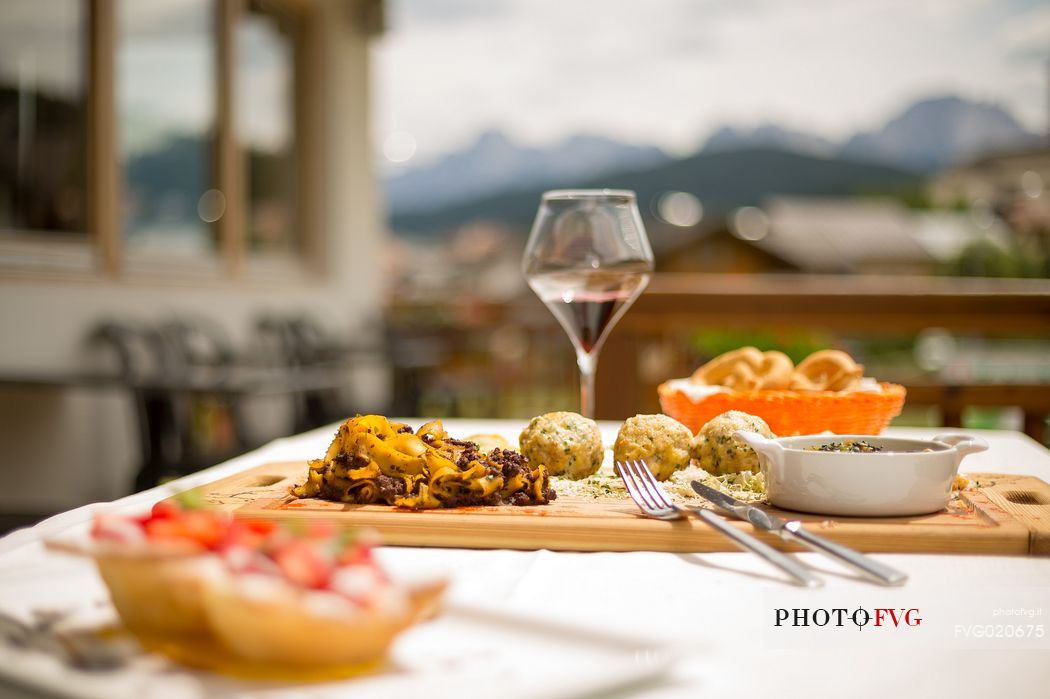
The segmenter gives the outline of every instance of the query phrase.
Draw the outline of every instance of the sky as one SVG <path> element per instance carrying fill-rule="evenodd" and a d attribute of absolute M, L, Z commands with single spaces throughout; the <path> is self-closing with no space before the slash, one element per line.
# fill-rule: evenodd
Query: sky
<path fill-rule="evenodd" d="M 607 135 L 622 141 L 657 145 L 674 154 L 691 154 L 719 125 L 754 126 L 769 122 L 841 140 L 858 130 L 875 129 L 918 98 L 951 94 L 1005 106 L 1031 131 L 1045 132 L 1050 94 L 1050 2 L 997 0 L 387 0 L 388 30 L 373 47 L 374 112 L 373 137 L 378 151 L 409 169 L 469 144 L 483 131 L 497 128 L 522 145 L 551 145 L 575 133 Z"/>
<path fill-rule="evenodd" d="M 657 145 L 679 156 L 695 151 L 718 125 L 755 126 L 770 122 L 836 139 L 879 126 L 918 98 L 950 94 L 1002 104 L 1032 131 L 1045 132 L 1050 101 L 1050 3 L 1046 0 L 387 0 L 388 31 L 373 42 L 373 140 L 382 163 L 384 148 L 407 169 L 469 144 L 487 129 L 500 129 L 522 145 L 550 145 L 576 133 L 605 135 L 627 142 Z M 146 147 L 158 132 L 206 130 L 214 115 L 210 63 L 215 57 L 205 38 L 211 29 L 207 0 L 151 0 L 118 4 L 121 42 L 117 60 L 124 141 Z M 62 95 L 82 90 L 78 30 L 84 18 L 77 0 L 4 0 L 0 26 L 0 82 L 33 84 Z M 289 114 L 279 109 L 290 89 L 286 58 L 263 26 L 243 31 L 237 48 L 248 89 L 240 94 L 246 139 L 258 147 L 277 147 L 288 139 Z"/>

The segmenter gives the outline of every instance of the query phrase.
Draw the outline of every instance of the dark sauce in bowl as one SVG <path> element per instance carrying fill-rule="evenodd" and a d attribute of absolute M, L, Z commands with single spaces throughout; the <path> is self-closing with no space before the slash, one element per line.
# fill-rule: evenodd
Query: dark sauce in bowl
<path fill-rule="evenodd" d="M 864 440 L 855 440 L 849 439 L 837 442 L 830 442 L 825 444 L 806 447 L 806 451 L 836 452 L 851 453 L 877 453 L 883 451 L 883 447 L 874 445 Z"/>
<path fill-rule="evenodd" d="M 917 449 L 887 449 L 883 446 L 872 444 L 864 440 L 847 439 L 839 441 L 805 447 L 804 451 L 810 451 L 840 453 L 921 453 L 935 451 L 931 448 Z"/>

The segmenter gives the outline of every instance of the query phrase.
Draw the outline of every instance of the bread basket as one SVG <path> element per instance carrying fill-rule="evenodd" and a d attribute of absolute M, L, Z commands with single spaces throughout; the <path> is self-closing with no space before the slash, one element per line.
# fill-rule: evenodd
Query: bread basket
<path fill-rule="evenodd" d="M 830 391 L 764 390 L 742 391 L 724 390 L 701 396 L 694 396 L 679 388 L 674 381 L 668 381 L 657 388 L 662 411 L 687 426 L 695 433 L 710 419 L 729 410 L 737 410 L 761 417 L 775 434 L 782 436 L 813 434 L 828 431 L 840 434 L 878 435 L 901 411 L 906 393 L 904 386 L 891 383 L 878 383 L 880 390 Z"/>

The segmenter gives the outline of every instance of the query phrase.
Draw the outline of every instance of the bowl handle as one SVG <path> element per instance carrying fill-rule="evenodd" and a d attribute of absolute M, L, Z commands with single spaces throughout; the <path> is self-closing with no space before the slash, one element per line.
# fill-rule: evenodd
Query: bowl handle
<path fill-rule="evenodd" d="M 756 432 L 744 430 L 739 430 L 735 432 L 735 436 L 746 443 L 759 454 L 766 457 L 774 466 L 779 466 L 783 458 L 783 447 L 774 439 L 769 439 Z"/>
<path fill-rule="evenodd" d="M 975 436 L 960 434 L 942 434 L 934 437 L 934 441 L 940 442 L 949 445 L 956 451 L 959 461 L 963 457 L 969 454 L 985 451 L 989 449 L 989 445 L 983 438 Z"/>

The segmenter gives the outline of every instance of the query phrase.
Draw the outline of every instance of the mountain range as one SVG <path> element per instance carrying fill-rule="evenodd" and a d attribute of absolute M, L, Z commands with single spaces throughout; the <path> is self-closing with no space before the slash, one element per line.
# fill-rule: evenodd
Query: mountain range
<path fill-rule="evenodd" d="M 939 97 L 916 102 L 891 119 L 882 128 L 868 132 L 858 132 L 839 143 L 815 134 L 783 128 L 770 123 L 753 129 L 745 129 L 723 126 L 709 136 L 702 149 L 706 152 L 763 146 L 827 157 L 840 157 L 889 165 L 927 174 L 974 158 L 986 153 L 1029 146 L 1039 142 L 1039 137 L 1026 131 L 1009 112 L 997 105 L 970 101 L 957 97 Z"/>
<path fill-rule="evenodd" d="M 499 131 L 488 131 L 470 146 L 427 165 L 385 178 L 383 183 L 395 231 L 412 220 L 411 231 L 433 214 L 459 209 L 466 215 L 471 203 L 513 198 L 513 193 L 597 183 L 607 187 L 634 171 L 644 182 L 656 176 L 661 167 L 682 174 L 676 163 L 700 165 L 706 156 L 747 153 L 737 165 L 730 156 L 717 159 L 722 165 L 738 172 L 779 151 L 856 166 L 861 164 L 880 165 L 892 185 L 995 151 L 1032 146 L 1041 139 L 1025 130 L 1009 112 L 997 105 L 950 96 L 922 100 L 907 107 L 876 130 L 858 132 L 839 142 L 814 134 L 767 124 L 752 129 L 726 125 L 712 132 L 696 156 L 677 160 L 655 147 L 621 143 L 605 137 L 579 135 L 547 148 L 520 147 Z M 788 180 L 773 191 L 784 193 L 810 187 L 804 182 L 795 187 Z M 705 188 L 691 190 L 703 193 L 704 204 L 710 208 L 712 190 Z M 687 181 L 669 182 L 670 188 L 687 189 Z M 748 199 L 742 189 L 732 200 Z"/>
<path fill-rule="evenodd" d="M 492 130 L 484 133 L 466 149 L 448 155 L 432 165 L 411 170 L 385 179 L 384 186 L 388 208 L 399 213 L 426 210 L 439 205 L 450 205 L 499 192 L 530 187 L 557 179 L 576 180 L 586 179 L 596 174 L 629 168 L 642 168 L 668 161 L 670 157 L 657 147 L 625 144 L 601 136 L 578 135 L 545 149 L 516 146 L 504 133 Z"/>
<path fill-rule="evenodd" d="M 491 195 L 424 211 L 393 213 L 390 219 L 391 228 L 402 236 L 425 236 L 450 231 L 471 220 L 499 221 L 520 232 L 527 231 L 544 189 L 568 187 L 629 189 L 635 191 L 643 215 L 647 215 L 659 197 L 669 191 L 701 192 L 705 221 L 712 220 L 736 207 L 761 204 L 770 193 L 803 196 L 844 196 L 907 193 L 917 188 L 921 176 L 913 172 L 883 165 L 820 157 L 773 148 L 751 148 L 736 150 L 702 152 L 692 157 L 669 161 L 646 170 L 629 170 L 601 175 L 585 180 L 571 180 L 564 176 L 529 188 Z"/>
<path fill-rule="evenodd" d="M 930 172 L 969 160 L 987 153 L 1033 145 L 1042 139 L 1025 130 L 1011 114 L 998 105 L 973 102 L 956 97 L 944 97 L 919 102 L 909 107 L 878 131 L 856 134 L 843 144 L 841 152 L 845 156 L 898 165 L 922 172 Z"/>

